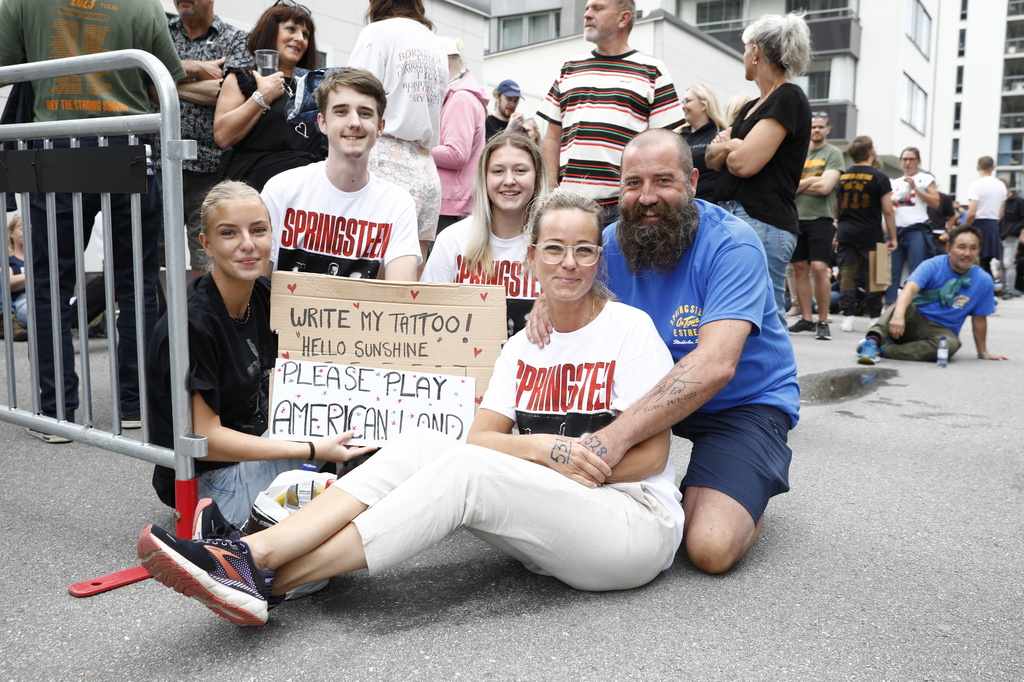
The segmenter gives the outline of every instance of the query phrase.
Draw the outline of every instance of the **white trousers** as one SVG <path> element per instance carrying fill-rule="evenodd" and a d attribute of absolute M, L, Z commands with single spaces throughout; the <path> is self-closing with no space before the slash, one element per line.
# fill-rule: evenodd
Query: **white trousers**
<path fill-rule="evenodd" d="M 648 583 L 673 561 L 676 534 L 671 516 L 639 483 L 611 484 L 591 490 L 548 468 L 481 447 L 465 445 L 438 432 L 420 429 L 403 434 L 335 485 L 370 507 L 353 520 L 362 538 L 369 571 L 372 575 L 397 565 L 437 543 L 460 526 L 521 562 L 531 571 L 555 577 L 576 589 L 595 591 L 629 589 Z"/>

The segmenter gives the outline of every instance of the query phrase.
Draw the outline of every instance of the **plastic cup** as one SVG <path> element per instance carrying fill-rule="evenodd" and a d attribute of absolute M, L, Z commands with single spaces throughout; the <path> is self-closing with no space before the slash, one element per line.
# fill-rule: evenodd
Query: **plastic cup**
<path fill-rule="evenodd" d="M 279 59 L 279 54 L 277 50 L 266 49 L 268 50 L 255 50 L 256 65 L 260 75 L 265 77 L 278 71 Z"/>

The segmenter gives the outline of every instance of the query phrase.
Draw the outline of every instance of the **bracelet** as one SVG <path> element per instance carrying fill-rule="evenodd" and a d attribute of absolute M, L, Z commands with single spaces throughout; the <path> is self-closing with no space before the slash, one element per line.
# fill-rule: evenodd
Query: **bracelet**
<path fill-rule="evenodd" d="M 977 356 L 979 360 L 980 359 L 984 359 L 984 358 L 987 354 L 987 352 L 978 352 Z"/>
<path fill-rule="evenodd" d="M 315 457 L 315 447 L 314 442 L 310 441 L 306 444 L 308 444 L 310 450 L 310 454 L 308 460 L 309 461 L 313 461 Z"/>
<path fill-rule="evenodd" d="M 251 97 L 263 110 L 263 115 L 272 108 L 266 103 L 261 93 L 257 89 Z"/>

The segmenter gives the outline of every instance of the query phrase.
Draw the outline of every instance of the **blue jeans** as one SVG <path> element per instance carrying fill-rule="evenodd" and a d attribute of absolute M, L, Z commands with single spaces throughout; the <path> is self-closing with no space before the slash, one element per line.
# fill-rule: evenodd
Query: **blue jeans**
<path fill-rule="evenodd" d="M 892 283 L 885 293 L 885 305 L 891 305 L 895 302 L 902 279 L 904 264 L 908 265 L 911 273 L 925 260 L 933 255 L 931 228 L 929 223 L 918 223 L 897 229 L 897 248 L 891 253 Z"/>
<path fill-rule="evenodd" d="M 719 203 L 723 208 L 752 227 L 764 246 L 769 274 L 780 318 L 784 329 L 787 327 L 785 302 L 784 298 L 786 278 L 786 269 L 797 244 L 797 235 L 750 217 L 739 202 L 732 200 Z"/>
<path fill-rule="evenodd" d="M 307 461 L 303 459 L 284 459 L 282 460 L 255 460 L 236 463 L 229 466 L 198 473 L 198 498 L 209 497 L 216 502 L 220 511 L 229 522 L 243 528 L 249 517 L 251 509 L 258 494 L 269 487 L 280 473 L 301 468 Z M 321 467 L 324 462 L 317 462 Z"/>
<path fill-rule="evenodd" d="M 130 194 L 111 194 L 111 233 L 103 236 L 112 243 L 114 288 L 120 314 L 117 321 L 117 356 L 120 410 L 123 417 L 137 417 L 140 413 L 139 371 L 137 356 L 136 311 L 133 277 L 133 247 L 131 233 Z M 49 258 L 50 250 L 47 231 L 46 195 L 33 193 L 30 200 L 36 315 L 34 338 L 38 350 L 41 411 L 48 416 L 57 417 L 56 377 L 51 312 Z M 56 212 L 56 241 L 64 389 L 65 418 L 72 422 L 79 403 L 77 376 L 71 330 L 70 300 L 75 288 L 75 254 L 72 194 L 58 192 L 55 196 Z M 155 177 L 149 176 L 147 193 L 140 195 L 141 215 L 141 253 L 145 318 L 143 348 L 147 346 L 157 319 L 157 291 L 159 272 L 158 237 L 162 227 L 162 200 L 159 185 Z M 82 212 L 85 243 L 90 239 L 94 218 L 100 211 L 100 194 L 82 194 Z M 127 138 L 112 137 L 109 145 L 127 145 Z M 81 139 L 82 146 L 95 146 L 96 139 Z M 67 140 L 54 140 L 54 147 L 68 147 Z"/>
<path fill-rule="evenodd" d="M 21 326 L 27 328 L 28 325 L 27 320 L 27 293 L 17 294 L 12 293 L 12 309 L 13 315 Z M 3 313 L 3 303 L 0 299 L 0 317 Z"/>

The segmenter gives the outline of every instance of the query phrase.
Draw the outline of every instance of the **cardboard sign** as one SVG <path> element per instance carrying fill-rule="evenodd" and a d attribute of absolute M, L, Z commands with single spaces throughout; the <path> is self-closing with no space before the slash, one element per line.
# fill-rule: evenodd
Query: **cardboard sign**
<path fill-rule="evenodd" d="M 373 281 L 276 270 L 272 276 L 271 327 L 277 332 L 280 358 L 387 368 L 476 378 L 474 404 L 480 404 L 495 362 L 507 337 L 504 287 L 499 286 Z"/>
<path fill-rule="evenodd" d="M 409 428 L 426 427 L 465 441 L 474 413 L 475 380 L 470 377 L 444 375 L 412 371 L 278 358 L 273 376 L 271 409 L 268 428 L 270 438 L 305 442 L 355 429 L 356 434 L 348 443 L 354 445 L 380 445 Z"/>

